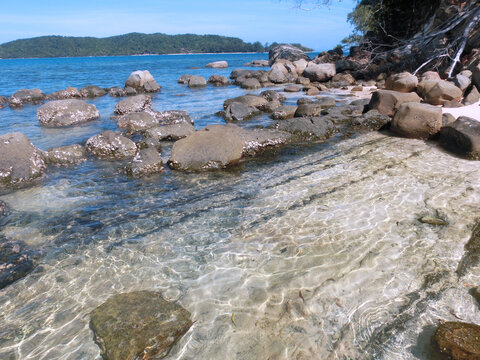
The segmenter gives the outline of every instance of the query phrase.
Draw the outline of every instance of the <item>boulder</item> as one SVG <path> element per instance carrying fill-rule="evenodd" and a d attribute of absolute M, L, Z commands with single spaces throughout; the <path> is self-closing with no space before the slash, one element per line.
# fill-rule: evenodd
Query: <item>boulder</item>
<path fill-rule="evenodd" d="M 400 135 L 405 137 L 412 138 L 427 139 L 438 133 L 442 126 L 442 110 L 439 108 L 431 105 L 414 102 L 408 102 L 400 105 L 393 118 L 391 130 Z"/>
<path fill-rule="evenodd" d="M 474 119 L 463 116 L 458 118 L 455 122 L 449 124 L 441 129 L 440 134 L 440 142 L 442 146 L 451 151 L 471 159 L 480 160 L 480 123 Z"/>
<path fill-rule="evenodd" d="M 121 135 L 121 133 L 108 130 L 98 135 L 96 135 L 88 139 L 86 143 L 86 149 L 98 158 L 107 159 L 118 159 L 131 158 L 135 156 L 137 152 L 137 147 L 133 141 Z"/>
<path fill-rule="evenodd" d="M 471 80 L 470 78 L 466 76 L 461 74 L 457 74 L 453 80 L 453 82 L 463 93 L 471 84 Z"/>
<path fill-rule="evenodd" d="M 463 104 L 466 105 L 470 105 L 475 103 L 479 101 L 480 99 L 480 94 L 476 86 L 471 86 L 472 87 L 468 90 L 467 90 L 465 98 L 464 96 Z"/>
<path fill-rule="evenodd" d="M 247 120 L 254 116 L 259 114 L 260 112 L 258 109 L 252 106 L 248 106 L 242 103 L 238 102 L 234 102 L 229 104 L 225 110 L 225 115 L 224 117 L 226 121 L 242 121 Z"/>
<path fill-rule="evenodd" d="M 229 81 L 227 77 L 218 75 L 215 74 L 215 75 L 210 76 L 209 80 L 208 78 L 208 83 L 212 84 L 214 86 L 225 86 L 229 85 Z"/>
<path fill-rule="evenodd" d="M 94 105 L 78 99 L 67 99 L 65 100 L 57 100 L 49 102 L 41 106 L 40 107 L 37 112 L 37 117 L 41 125 L 52 127 L 60 127 L 71 126 L 83 123 L 97 119 L 101 116 L 95 105 Z"/>
<path fill-rule="evenodd" d="M 399 107 L 402 104 L 406 102 L 416 102 L 420 103 L 421 99 L 416 93 L 404 93 L 388 90 L 379 90 L 373 93 L 369 105 L 369 109 L 375 109 L 384 115 L 393 116 L 395 112 Z"/>
<path fill-rule="evenodd" d="M 299 77 L 296 79 L 296 83 L 300 85 L 306 86 L 310 84 L 310 80 L 307 78 L 303 77 Z"/>
<path fill-rule="evenodd" d="M 273 101 L 269 101 L 264 107 L 264 111 L 268 113 L 272 113 L 273 112 L 277 109 L 282 106 L 281 102 L 277 100 L 271 100 Z"/>
<path fill-rule="evenodd" d="M 361 65 L 357 62 L 352 60 L 346 59 L 341 59 L 336 61 L 335 60 L 335 64 L 336 72 L 339 73 L 346 71 L 355 71 L 359 69 Z"/>
<path fill-rule="evenodd" d="M 150 128 L 145 131 L 145 137 L 156 139 L 160 141 L 163 140 L 171 140 L 175 141 L 185 137 L 194 133 L 195 132 L 194 125 L 187 123 L 177 123 L 179 124 L 163 125 Z"/>
<path fill-rule="evenodd" d="M 148 70 L 138 71 L 132 72 L 128 78 L 125 83 L 125 88 L 129 87 L 135 89 L 137 93 L 144 93 L 157 92 L 161 90 L 161 87 L 157 83 L 154 78 Z"/>
<path fill-rule="evenodd" d="M 238 78 L 239 77 L 244 76 L 250 72 L 250 70 L 244 69 L 234 69 L 230 74 L 230 79 L 234 80 Z"/>
<path fill-rule="evenodd" d="M 259 89 L 261 88 L 261 84 L 260 83 L 257 79 L 253 78 L 247 78 L 241 83 L 241 87 L 244 89 Z"/>
<path fill-rule="evenodd" d="M 125 131 L 126 134 L 129 135 L 157 126 L 158 126 L 159 122 L 150 112 L 133 112 L 120 116 L 117 120 L 118 128 Z"/>
<path fill-rule="evenodd" d="M 308 64 L 308 61 L 305 59 L 300 59 L 293 62 L 294 67 L 295 65 L 296 72 L 298 75 L 302 75 L 304 71 Z"/>
<path fill-rule="evenodd" d="M 113 87 L 109 89 L 108 94 L 109 96 L 114 97 L 122 97 L 126 95 L 126 91 L 119 87 Z"/>
<path fill-rule="evenodd" d="M 140 150 L 130 163 L 126 165 L 125 169 L 126 175 L 137 177 L 142 176 L 146 176 L 161 172 L 163 169 L 163 162 L 160 154 L 157 149 L 152 147 Z"/>
<path fill-rule="evenodd" d="M 324 109 L 333 108 L 331 107 L 336 107 L 336 101 L 333 97 L 325 96 L 321 96 L 323 97 L 318 97 L 314 102 L 315 104 L 320 106 Z"/>
<path fill-rule="evenodd" d="M 86 98 L 91 98 L 100 97 L 106 95 L 107 93 L 104 89 L 94 85 L 90 85 L 85 87 L 80 90 L 81 97 Z"/>
<path fill-rule="evenodd" d="M 192 75 L 188 81 L 188 87 L 192 88 L 205 87 L 206 87 L 207 83 L 205 79 L 201 76 Z"/>
<path fill-rule="evenodd" d="M 377 131 L 381 129 L 387 125 L 391 122 L 391 117 L 382 114 L 376 110 L 371 110 L 359 116 L 353 118 L 352 124 L 351 124 L 353 128 L 358 129 L 373 131 Z"/>
<path fill-rule="evenodd" d="M 442 79 L 438 73 L 439 72 L 430 71 L 426 71 L 428 72 L 423 73 L 419 80 L 419 82 L 433 80 L 438 81 Z"/>
<path fill-rule="evenodd" d="M 243 142 L 243 156 L 253 156 L 262 151 L 268 148 L 275 147 L 286 144 L 292 137 L 290 133 L 272 129 L 261 129 L 257 128 L 249 130 L 238 127 L 234 128 L 234 129 L 239 135 Z"/>
<path fill-rule="evenodd" d="M 263 96 L 251 95 L 244 95 L 234 98 L 228 99 L 224 102 L 223 106 L 225 110 L 231 103 L 238 102 L 244 104 L 244 105 L 254 107 L 258 109 L 262 109 L 268 102 Z"/>
<path fill-rule="evenodd" d="M 9 100 L 9 106 L 13 108 L 21 107 L 25 104 L 38 104 L 44 101 L 46 97 L 44 93 L 39 89 L 21 89 L 12 95 Z"/>
<path fill-rule="evenodd" d="M 151 111 L 151 97 L 147 95 L 138 95 L 126 98 L 127 99 L 122 100 L 116 104 L 114 111 L 115 114 L 119 115 L 123 115 L 129 113 L 136 112 Z"/>
<path fill-rule="evenodd" d="M 206 65 L 207 68 L 228 68 L 228 62 L 226 61 L 215 61 L 217 62 L 212 62 Z"/>
<path fill-rule="evenodd" d="M 385 86 L 385 90 L 390 90 L 407 93 L 415 91 L 418 84 L 418 78 L 414 75 L 408 72 L 401 72 L 403 73 L 394 74 L 390 76 L 386 79 Z"/>
<path fill-rule="evenodd" d="M 446 126 L 456 121 L 456 119 L 452 114 L 448 113 L 443 113 L 442 118 L 442 126 Z"/>
<path fill-rule="evenodd" d="M 70 165 L 77 164 L 86 160 L 86 152 L 84 146 L 77 144 L 61 147 L 51 149 L 46 152 L 46 160 L 48 164 L 65 165 Z"/>
<path fill-rule="evenodd" d="M 193 75 L 185 75 L 187 74 L 183 75 L 176 81 L 180 84 L 186 84 L 184 85 L 188 84 L 189 81 L 192 76 Z"/>
<path fill-rule="evenodd" d="M 449 356 L 453 360 L 470 360 L 480 359 L 480 326 L 475 324 L 460 322 L 444 322 L 439 326 L 434 335 L 434 342 L 440 352 Z"/>
<path fill-rule="evenodd" d="M 61 90 L 53 93 L 48 96 L 49 99 L 57 100 L 70 99 L 74 98 L 78 98 L 82 97 L 78 89 L 74 87 L 67 87 L 67 89 Z"/>
<path fill-rule="evenodd" d="M 457 87 L 452 83 L 444 80 L 437 81 L 431 80 L 433 81 L 423 81 L 418 84 L 417 92 L 421 95 L 426 102 L 433 105 L 443 105 L 446 101 L 453 100 L 460 101 L 463 95 L 462 90 Z"/>
<path fill-rule="evenodd" d="M 325 140 L 331 137 L 335 131 L 335 126 L 332 121 L 321 117 L 306 117 L 302 118 L 298 118 L 290 119 L 276 123 L 274 128 L 294 134 L 298 138 L 303 141 L 310 140 Z"/>
<path fill-rule="evenodd" d="M 30 184 L 41 178 L 46 167 L 43 152 L 35 147 L 26 136 L 20 133 L 9 133 L 11 134 L 0 135 L 0 193 L 10 188 L 15 188 Z"/>
<path fill-rule="evenodd" d="M 294 117 L 297 109 L 297 106 L 280 106 L 271 114 L 271 118 L 275 120 L 282 120 L 289 119 Z"/>
<path fill-rule="evenodd" d="M 23 242 L 12 242 L 0 237 L 0 290 L 29 274 L 36 266 L 41 253 L 28 250 Z"/>
<path fill-rule="evenodd" d="M 159 123 L 161 125 L 168 125 L 172 124 L 185 123 L 194 124 L 194 123 L 190 116 L 186 111 L 178 110 L 169 110 L 161 112 L 154 112 L 153 114 L 155 118 Z"/>
<path fill-rule="evenodd" d="M 337 82 L 344 83 L 349 85 L 353 85 L 356 81 L 354 77 L 350 74 L 346 73 L 338 73 L 331 79 L 333 83 L 334 82 Z"/>
<path fill-rule="evenodd" d="M 134 88 L 130 87 L 125 87 L 124 89 L 125 95 L 129 96 L 133 96 L 137 94 L 137 92 Z"/>
<path fill-rule="evenodd" d="M 305 103 L 307 104 L 303 104 L 299 105 L 295 113 L 294 117 L 316 117 L 320 115 L 323 109 L 322 105 L 314 103 Z"/>
<path fill-rule="evenodd" d="M 304 71 L 303 76 L 308 78 L 314 82 L 321 82 L 328 81 L 336 75 L 336 71 L 335 64 L 331 64 L 327 63 L 323 64 L 315 64 L 314 62 L 310 62 Z"/>
<path fill-rule="evenodd" d="M 268 73 L 268 79 L 272 82 L 276 84 L 286 83 L 290 81 L 292 79 L 291 78 L 287 69 L 282 63 L 276 63 L 274 64 L 273 64 L 269 72 Z"/>
<path fill-rule="evenodd" d="M 177 303 L 166 301 L 159 293 L 148 291 L 138 291 L 114 295 L 101 305 L 93 310 L 90 315 L 90 327 L 94 334 L 94 339 L 101 349 L 103 359 L 108 360 L 153 359 L 160 359 L 166 357 L 173 346 L 189 329 L 192 325 L 191 314 Z"/>
<path fill-rule="evenodd" d="M 272 48 L 269 52 L 269 65 L 273 65 L 276 61 L 281 59 L 286 60 L 293 62 L 298 60 L 303 59 L 310 62 L 310 58 L 306 55 L 304 51 L 294 46 L 287 44 L 284 45 L 280 45 Z"/>
<path fill-rule="evenodd" d="M 278 101 L 282 102 L 286 100 L 286 97 L 280 92 L 272 90 L 266 90 L 262 92 L 259 95 L 268 101 L 278 100 Z"/>
<path fill-rule="evenodd" d="M 321 92 L 318 88 L 311 86 L 307 87 L 304 88 L 306 96 L 312 96 L 319 95 Z"/>

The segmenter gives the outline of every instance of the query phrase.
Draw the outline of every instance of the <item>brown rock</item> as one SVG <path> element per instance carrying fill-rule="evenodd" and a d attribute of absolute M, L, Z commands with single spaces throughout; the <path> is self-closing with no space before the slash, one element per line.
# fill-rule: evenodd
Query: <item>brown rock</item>
<path fill-rule="evenodd" d="M 284 88 L 284 91 L 287 92 L 300 92 L 301 88 L 299 86 L 291 85 L 293 86 L 288 86 Z"/>
<path fill-rule="evenodd" d="M 438 81 L 423 81 L 418 84 L 417 92 L 421 95 L 426 102 L 433 105 L 442 105 L 449 100 L 453 100 L 460 101 L 463 95 L 463 92 L 451 82 L 442 80 Z"/>
<path fill-rule="evenodd" d="M 402 104 L 406 102 L 416 102 L 420 103 L 421 99 L 416 93 L 404 93 L 388 90 L 379 90 L 373 93 L 369 105 L 369 109 L 376 109 L 381 113 L 388 116 L 393 116 L 395 112 L 399 107 Z"/>
<path fill-rule="evenodd" d="M 390 90 L 407 93 L 411 92 L 415 90 L 418 84 L 418 78 L 414 75 L 407 72 L 403 72 L 398 74 L 394 74 L 388 77 L 385 83 L 385 89 Z"/>
<path fill-rule="evenodd" d="M 479 101 L 480 99 L 480 94 L 476 86 L 472 86 L 470 90 L 467 90 L 466 95 L 463 101 L 463 104 L 466 105 L 470 105 L 475 103 Z"/>
<path fill-rule="evenodd" d="M 404 137 L 425 139 L 429 138 L 439 132 L 442 126 L 442 109 L 426 104 L 422 104 L 414 102 L 409 103 L 403 103 L 398 109 L 393 118 L 391 130 Z"/>
<path fill-rule="evenodd" d="M 454 360 L 480 360 L 480 326 L 474 324 L 459 322 L 445 322 L 439 326 L 434 336 L 434 340 L 440 352 L 449 355 Z"/>

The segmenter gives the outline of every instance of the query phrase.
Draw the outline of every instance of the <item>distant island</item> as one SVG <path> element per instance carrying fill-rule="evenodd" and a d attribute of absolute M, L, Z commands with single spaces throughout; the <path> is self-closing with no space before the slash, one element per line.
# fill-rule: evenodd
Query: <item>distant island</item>
<path fill-rule="evenodd" d="M 45 36 L 12 41 L 0 45 L 0 58 L 37 58 L 60 57 L 105 56 L 132 55 L 159 54 L 200 53 L 267 52 L 273 46 L 279 45 L 276 43 L 262 45 L 261 42 L 247 43 L 238 38 L 215 35 L 197 35 L 193 34 L 171 35 L 159 33 L 152 34 L 134 33 L 127 34 L 103 38 L 85 37 Z M 308 52 L 314 51 L 299 44 L 292 44 Z"/>

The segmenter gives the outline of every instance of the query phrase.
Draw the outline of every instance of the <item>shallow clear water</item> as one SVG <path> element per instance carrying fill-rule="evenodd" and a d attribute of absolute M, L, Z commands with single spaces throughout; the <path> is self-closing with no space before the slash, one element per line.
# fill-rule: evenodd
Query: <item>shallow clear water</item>
<path fill-rule="evenodd" d="M 285 148 L 268 154 L 230 170 L 203 174 L 185 174 L 168 170 L 156 177 L 132 180 L 121 173 L 121 163 L 91 160 L 73 168 L 50 168 L 44 184 L 1 196 L 14 210 L 0 225 L 0 234 L 46 252 L 35 272 L 0 291 L 0 359 L 100 359 L 99 350 L 88 327 L 89 312 L 113 294 L 142 289 L 161 291 L 167 299 L 178 300 L 191 314 L 196 322 L 170 353 L 168 359 L 430 359 L 428 343 L 432 327 L 441 319 L 480 322 L 480 310 L 467 290 L 479 282 L 479 269 L 472 269 L 460 280 L 455 273 L 476 218 L 480 217 L 480 163 L 458 159 L 442 151 L 434 143 L 397 138 L 381 133 L 368 133 L 347 140 Z M 223 121 L 212 114 L 221 109 L 224 99 L 245 93 L 236 87 L 191 90 L 175 83 L 180 74 L 228 74 L 233 67 L 263 56 L 246 54 L 0 61 L 0 72 L 13 79 L 10 84 L 0 83 L 0 93 L 9 94 L 22 87 L 38 87 L 48 92 L 72 85 L 120 86 L 132 70 L 149 69 L 164 90 L 154 97 L 154 109 L 186 109 L 199 127 Z M 40 149 L 80 142 L 104 129 L 116 129 L 115 121 L 109 119 L 118 100 L 106 97 L 93 100 L 103 116 L 98 122 L 71 129 L 41 129 L 35 117 L 36 105 L 19 110 L 0 109 L 0 133 L 23 131 Z M 229 70 L 186 69 L 224 58 L 232 64 Z M 418 222 L 422 216 L 438 214 L 448 220 L 448 226 L 436 227 Z M 269 123 L 265 117 L 256 122 Z"/>

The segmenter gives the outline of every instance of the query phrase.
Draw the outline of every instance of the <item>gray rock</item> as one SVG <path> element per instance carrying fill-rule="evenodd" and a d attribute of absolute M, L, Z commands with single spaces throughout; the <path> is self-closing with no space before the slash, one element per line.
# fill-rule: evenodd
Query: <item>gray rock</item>
<path fill-rule="evenodd" d="M 238 102 L 244 104 L 244 105 L 254 107 L 258 109 L 262 109 L 268 102 L 264 97 L 255 95 L 244 95 L 239 97 L 228 99 L 225 101 L 223 106 L 225 110 L 231 103 Z"/>
<path fill-rule="evenodd" d="M 442 127 L 442 111 L 440 108 L 427 104 L 412 102 L 407 102 L 400 105 L 393 118 L 391 126 L 391 130 L 400 135 L 405 137 L 412 138 L 427 139 L 438 133 Z"/>
<path fill-rule="evenodd" d="M 299 105 L 296 111 L 294 116 L 297 117 L 315 117 L 320 115 L 323 109 L 322 105 L 321 105 L 314 103 L 305 103 L 307 104 L 303 104 Z"/>
<path fill-rule="evenodd" d="M 352 127 L 358 129 L 368 130 L 372 131 L 376 131 L 381 129 L 391 122 L 391 117 L 381 114 L 378 110 L 371 110 L 360 116 L 353 118 Z"/>
<path fill-rule="evenodd" d="M 286 83 L 292 80 L 294 78 L 290 76 L 289 77 L 289 73 L 286 67 L 281 63 L 276 63 L 274 64 L 273 64 L 269 72 L 268 73 L 268 78 L 272 83 L 279 84 Z"/>
<path fill-rule="evenodd" d="M 140 112 L 147 111 L 151 110 L 151 100 L 150 96 L 146 95 L 136 95 L 122 100 L 116 104 L 115 108 L 114 113 L 118 115 L 121 115 L 134 112 Z"/>
<path fill-rule="evenodd" d="M 94 85 L 90 85 L 85 87 L 80 90 L 81 97 L 86 98 L 91 98 L 100 97 L 106 95 L 107 93 L 104 89 Z"/>
<path fill-rule="evenodd" d="M 178 304 L 164 300 L 159 293 L 148 291 L 138 291 L 114 295 L 101 305 L 91 312 L 90 327 L 94 334 L 94 339 L 101 349 L 102 356 L 105 360 L 136 359 L 160 359 L 166 357 L 173 346 L 188 330 L 192 326 L 191 314 Z"/>
<path fill-rule="evenodd" d="M 230 74 L 230 79 L 234 80 L 240 77 L 245 76 L 250 73 L 250 70 L 244 69 L 234 69 Z"/>
<path fill-rule="evenodd" d="M 294 46 L 287 44 L 283 45 L 280 45 L 273 48 L 269 51 L 269 64 L 272 65 L 278 60 L 282 59 L 294 62 L 295 61 L 302 59 L 309 61 L 311 60 L 305 53 L 304 51 Z"/>
<path fill-rule="evenodd" d="M 304 71 L 303 76 L 308 78 L 314 82 L 322 82 L 327 81 L 334 77 L 336 74 L 335 64 L 327 64 L 329 63 L 321 64 L 315 64 L 314 62 L 310 62 Z"/>
<path fill-rule="evenodd" d="M 321 117 L 307 117 L 303 118 L 295 118 L 276 123 L 274 128 L 292 133 L 298 138 L 303 141 L 314 140 L 325 140 L 331 137 L 335 132 L 335 126 L 332 121 Z"/>
<path fill-rule="evenodd" d="M 436 331 L 433 339 L 438 351 L 449 356 L 449 359 L 456 360 L 471 360 L 480 359 L 480 326 L 473 324 L 461 322 L 445 322 L 440 325 Z"/>
<path fill-rule="evenodd" d="M 247 78 L 241 83 L 241 87 L 244 89 L 259 89 L 261 88 L 261 84 L 260 83 L 257 79 L 253 78 Z"/>
<path fill-rule="evenodd" d="M 324 109 L 333 108 L 331 107 L 336 107 L 336 100 L 332 97 L 325 96 L 321 97 L 318 97 L 316 101 L 315 100 L 315 104 L 320 106 Z"/>
<path fill-rule="evenodd" d="M 313 96 L 318 95 L 322 92 L 316 87 L 310 86 L 304 88 L 305 94 L 308 96 Z"/>
<path fill-rule="evenodd" d="M 113 87 L 109 89 L 108 95 L 112 97 L 122 97 L 126 95 L 126 91 L 119 87 Z"/>
<path fill-rule="evenodd" d="M 302 85 L 304 85 L 305 86 L 310 84 L 310 80 L 308 78 L 304 77 L 299 77 L 296 79 L 296 83 Z"/>
<path fill-rule="evenodd" d="M 158 126 L 159 122 L 150 112 L 133 112 L 135 113 L 130 113 L 120 116 L 117 120 L 117 122 L 119 129 L 124 130 L 127 135 L 130 135 L 140 131 L 146 130 L 153 127 Z"/>
<path fill-rule="evenodd" d="M 214 74 L 215 75 L 210 76 L 209 80 L 208 78 L 208 83 L 212 84 L 214 86 L 225 86 L 229 85 L 229 81 L 227 77 Z"/>
<path fill-rule="evenodd" d="M 228 62 L 226 61 L 215 61 L 217 62 L 212 62 L 206 65 L 207 68 L 228 68 Z"/>
<path fill-rule="evenodd" d="M 466 117 L 459 117 L 456 121 L 442 128 L 440 132 L 440 142 L 442 146 L 451 151 L 471 159 L 480 160 L 480 123 L 474 119 Z"/>
<path fill-rule="evenodd" d="M 125 95 L 129 96 L 133 96 L 137 94 L 137 92 L 134 88 L 130 87 L 125 87 L 124 91 L 125 93 Z"/>
<path fill-rule="evenodd" d="M 107 159 L 118 159 L 131 158 L 135 156 L 137 152 L 137 148 L 134 142 L 126 137 L 122 136 L 120 132 L 106 131 L 102 133 L 94 136 L 87 140 L 86 145 L 87 150 L 98 158 Z"/>
<path fill-rule="evenodd" d="M 187 85 L 189 81 L 192 76 L 193 75 L 189 75 L 185 74 L 183 75 L 176 81 L 180 84 L 182 84 Z"/>
<path fill-rule="evenodd" d="M 13 188 L 20 187 L 34 183 L 41 178 L 46 167 L 43 152 L 35 147 L 26 136 L 20 133 L 9 133 L 11 134 L 0 135 L 0 192 Z"/>
<path fill-rule="evenodd" d="M 271 114 L 271 118 L 275 120 L 282 120 L 289 119 L 294 117 L 297 110 L 297 106 L 280 106 Z"/>
<path fill-rule="evenodd" d="M 161 90 L 161 87 L 157 83 L 154 78 L 148 70 L 138 71 L 132 72 L 128 78 L 125 83 L 125 88 L 129 87 L 135 89 L 137 93 L 146 93 L 157 92 Z"/>
<path fill-rule="evenodd" d="M 66 165 L 70 165 L 77 164 L 86 160 L 86 152 L 84 146 L 77 144 L 61 147 L 51 149 L 46 152 L 46 160 L 48 164 Z"/>
<path fill-rule="evenodd" d="M 160 153 L 154 148 L 147 148 L 139 151 L 139 152 L 133 159 L 130 163 L 126 165 L 125 169 L 126 175 L 137 177 L 142 176 L 146 176 L 154 174 L 159 173 L 163 170 L 163 162 Z"/>
<path fill-rule="evenodd" d="M 226 108 L 224 117 L 226 121 L 244 121 L 249 119 L 254 116 L 259 114 L 261 112 L 257 108 L 250 106 L 245 105 L 239 102 L 233 102 Z"/>
<path fill-rule="evenodd" d="M 8 205 L 4 202 L 0 200 L 0 219 L 8 214 L 9 210 Z"/>
<path fill-rule="evenodd" d="M 271 100 L 273 101 L 269 101 L 264 107 L 264 111 L 268 113 L 272 113 L 277 109 L 282 106 L 281 102 L 277 100 Z"/>
<path fill-rule="evenodd" d="M 145 133 L 146 137 L 155 139 L 160 140 L 174 140 L 172 141 L 178 140 L 194 133 L 195 131 L 194 126 L 189 123 L 180 123 L 176 124 L 156 126 L 146 130 Z"/>
<path fill-rule="evenodd" d="M 64 100 L 57 100 L 46 103 L 39 108 L 37 112 L 37 117 L 41 125 L 51 127 L 60 127 L 71 126 L 83 123 L 97 119 L 101 116 L 95 105 L 94 105 L 78 99 L 68 99 Z"/>
<path fill-rule="evenodd" d="M 194 123 L 190 116 L 186 111 L 178 110 L 168 110 L 161 112 L 154 112 L 153 115 L 160 125 L 167 125 L 183 123 L 194 124 Z"/>
<path fill-rule="evenodd" d="M 335 62 L 336 72 L 339 73 L 346 71 L 355 71 L 359 69 L 360 68 L 360 64 L 355 61 L 347 59 L 343 59 Z"/>
<path fill-rule="evenodd" d="M 418 84 L 418 78 L 414 75 L 408 72 L 401 72 L 403 73 L 394 74 L 390 76 L 386 80 L 385 85 L 385 89 L 395 91 L 407 93 L 415 91 Z"/>
<path fill-rule="evenodd" d="M 207 83 L 205 79 L 201 76 L 192 75 L 188 81 L 188 87 L 193 88 L 202 87 L 206 87 Z"/>
<path fill-rule="evenodd" d="M 53 93 L 47 96 L 48 99 L 55 100 L 59 100 L 76 98 L 80 98 L 82 96 L 81 95 L 78 89 L 74 87 L 67 87 L 67 89 L 61 90 Z"/>
<path fill-rule="evenodd" d="M 453 80 L 453 82 L 463 93 L 471 84 L 471 78 L 468 77 L 464 75 L 458 74 L 457 74 Z"/>
<path fill-rule="evenodd" d="M 350 103 L 351 105 L 368 106 L 370 102 L 370 98 L 365 98 L 361 99 L 355 100 Z"/>
<path fill-rule="evenodd" d="M 444 101 L 443 107 L 446 108 L 457 108 L 462 107 L 465 105 L 455 100 L 449 100 L 445 102 Z"/>
<path fill-rule="evenodd" d="M 13 108 L 21 107 L 25 104 L 38 104 L 44 101 L 46 97 L 44 93 L 39 89 L 21 89 L 12 95 L 9 100 L 9 106 Z"/>
<path fill-rule="evenodd" d="M 277 91 L 271 90 L 266 90 L 262 92 L 259 95 L 268 101 L 279 100 L 277 101 L 282 102 L 286 100 L 286 96 L 281 93 Z"/>
<path fill-rule="evenodd" d="M 464 98 L 463 103 L 465 105 L 470 105 L 475 103 L 479 101 L 480 99 L 480 94 L 476 86 L 473 85 L 470 90 L 467 90 L 466 95 Z"/>
<path fill-rule="evenodd" d="M 456 121 L 456 119 L 452 114 L 448 113 L 444 113 L 442 116 L 442 126 L 446 126 Z"/>

